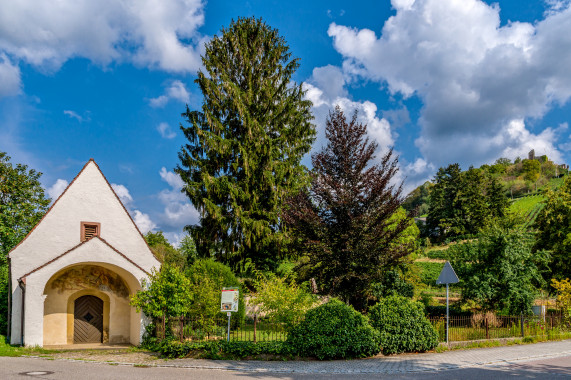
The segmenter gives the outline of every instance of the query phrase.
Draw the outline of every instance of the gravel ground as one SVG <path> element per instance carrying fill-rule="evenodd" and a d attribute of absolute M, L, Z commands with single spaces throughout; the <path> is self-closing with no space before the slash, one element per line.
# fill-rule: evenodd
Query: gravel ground
<path fill-rule="evenodd" d="M 495 364 L 514 363 L 527 360 L 564 357 L 571 357 L 571 340 L 564 341 L 500 347 L 457 350 L 439 353 L 410 354 L 390 356 L 378 356 L 373 358 L 354 360 L 316 361 L 245 361 L 194 359 L 160 359 L 156 354 L 135 349 L 95 350 L 70 351 L 46 354 L 37 356 L 50 360 L 97 361 L 117 365 L 126 365 L 160 367 L 172 367 L 206 369 L 233 370 L 252 372 L 338 374 L 360 374 L 383 373 L 388 374 L 418 372 L 430 372 Z"/>

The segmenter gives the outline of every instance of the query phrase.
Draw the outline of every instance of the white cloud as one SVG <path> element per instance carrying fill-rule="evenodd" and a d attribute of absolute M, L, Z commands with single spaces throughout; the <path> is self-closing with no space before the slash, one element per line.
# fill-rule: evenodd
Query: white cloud
<path fill-rule="evenodd" d="M 12 64 L 6 55 L 0 52 L 0 98 L 7 96 L 11 96 L 19 94 L 21 90 L 21 77 L 20 70 L 18 66 Z"/>
<path fill-rule="evenodd" d="M 32 0 L 4 1 L 0 15 L 0 50 L 15 58 L 48 71 L 57 70 L 67 60 L 76 57 L 83 57 L 103 65 L 116 61 L 129 61 L 141 66 L 176 72 L 195 72 L 201 65 L 200 57 L 205 39 L 197 30 L 204 24 L 204 2 L 200 0 L 102 0 L 98 1 L 82 0 L 63 0 L 55 2 L 39 2 Z"/>
<path fill-rule="evenodd" d="M 128 189 L 124 185 L 112 183 L 111 186 L 122 203 L 128 211 L 132 217 L 140 232 L 144 234 L 157 228 L 157 224 L 153 222 L 149 214 L 144 213 L 139 210 L 134 208 L 134 201 Z"/>
<path fill-rule="evenodd" d="M 393 0 L 392 5 L 397 13 L 385 22 L 380 37 L 373 30 L 353 28 L 332 23 L 327 32 L 333 39 L 335 49 L 344 56 L 343 70 L 346 75 L 379 82 L 394 94 L 398 93 L 405 97 L 417 96 L 424 102 L 419 121 L 422 128 L 417 144 L 426 161 L 438 165 L 445 165 L 454 161 L 477 164 L 489 161 L 506 154 L 517 154 L 529 148 L 542 149 L 555 159 L 560 156 L 556 144 L 557 132 L 551 128 L 535 134 L 527 129 L 523 121 L 529 118 L 540 118 L 555 105 L 566 103 L 571 96 L 571 77 L 567 74 L 571 63 L 571 10 L 568 3 L 556 2 L 543 20 L 535 24 L 512 22 L 500 27 L 499 7 L 476 0 Z"/>
<path fill-rule="evenodd" d="M 142 213 L 142 212 L 138 210 L 134 210 L 133 215 L 133 219 L 135 223 L 139 229 L 142 234 L 144 234 L 157 228 L 157 225 L 153 222 L 148 214 Z"/>
<path fill-rule="evenodd" d="M 133 199 L 129 191 L 124 185 L 116 184 L 111 184 L 111 185 L 116 194 L 124 205 L 127 206 L 125 207 L 130 206 L 133 201 Z"/>
<path fill-rule="evenodd" d="M 189 201 L 186 195 L 181 192 L 185 182 L 175 173 L 170 171 L 163 167 L 160 172 L 161 179 L 167 183 L 170 187 L 170 189 L 164 189 L 157 195 L 164 207 L 162 215 L 162 219 L 165 224 L 174 227 L 178 227 L 182 230 L 184 226 L 197 223 L 199 219 L 199 213 Z"/>
<path fill-rule="evenodd" d="M 60 196 L 67 187 L 69 183 L 66 180 L 62 179 L 57 179 L 55 183 L 50 187 L 46 190 L 50 198 L 54 201 Z"/>
<path fill-rule="evenodd" d="M 168 102 L 171 99 L 177 100 L 183 103 L 190 103 L 190 95 L 185 86 L 180 80 L 176 80 L 171 83 L 171 85 L 165 90 L 165 94 L 160 96 L 156 98 L 152 98 L 148 101 L 152 107 L 164 107 Z"/>
<path fill-rule="evenodd" d="M 163 122 L 162 122 L 157 126 L 157 131 L 162 135 L 160 136 L 167 139 L 171 139 L 177 136 L 176 135 L 176 134 L 167 123 Z"/>
<path fill-rule="evenodd" d="M 328 114 L 338 105 L 345 113 L 349 119 L 356 110 L 358 113 L 358 121 L 367 125 L 368 136 L 376 142 L 379 146 L 378 157 L 390 147 L 394 146 L 394 134 L 391 130 L 390 124 L 386 119 L 377 117 L 377 105 L 369 101 L 353 101 L 347 97 L 347 92 L 345 88 L 345 80 L 339 68 L 332 66 L 326 66 L 319 68 L 314 68 L 312 77 L 304 84 L 304 90 L 306 90 L 306 98 L 312 101 L 313 105 L 314 122 L 317 127 L 317 141 L 314 145 L 314 150 L 320 150 L 325 143 L 325 127 Z"/>
<path fill-rule="evenodd" d="M 64 110 L 63 113 L 71 118 L 77 119 L 76 120 L 80 123 L 84 121 L 83 117 L 78 114 L 74 111 L 70 110 Z"/>

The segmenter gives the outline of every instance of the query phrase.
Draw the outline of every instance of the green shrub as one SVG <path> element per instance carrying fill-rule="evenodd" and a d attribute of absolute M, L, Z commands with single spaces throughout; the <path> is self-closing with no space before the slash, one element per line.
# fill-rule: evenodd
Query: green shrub
<path fill-rule="evenodd" d="M 259 273 L 257 278 L 254 282 L 256 288 L 256 292 L 252 297 L 250 301 L 252 305 L 258 306 L 259 309 L 272 324 L 279 325 L 283 325 L 286 329 L 290 329 L 302 319 L 307 311 L 317 304 L 317 298 L 309 290 L 307 284 L 299 285 L 292 281 L 288 281 L 285 277 L 279 277 L 273 274 L 269 274 L 263 275 Z"/>
<path fill-rule="evenodd" d="M 154 347 L 154 350 L 159 352 L 162 356 L 170 358 L 183 358 L 195 353 L 200 357 L 210 359 L 241 359 L 254 356 L 261 355 L 289 356 L 290 352 L 289 345 L 282 341 L 266 342 L 258 342 L 258 343 L 238 341 L 221 341 L 181 342 L 173 340 L 162 342 Z"/>
<path fill-rule="evenodd" d="M 233 313 L 232 318 L 232 327 L 236 327 L 244 323 L 245 317 L 245 305 L 243 296 L 243 290 L 239 281 L 229 267 L 212 259 L 201 259 L 196 261 L 187 269 L 186 274 L 190 281 L 194 297 L 190 316 L 210 320 L 212 325 L 216 324 L 215 320 L 221 318 L 220 307 L 220 303 L 221 291 L 223 287 L 237 287 L 239 290 L 239 308 L 237 313 Z"/>
<path fill-rule="evenodd" d="M 332 300 L 325 304 L 312 309 L 307 312 L 304 320 L 291 329 L 286 342 L 291 345 L 292 352 L 297 355 L 305 357 L 316 357 L 321 360 L 326 359 L 362 357 L 372 356 L 379 352 L 379 334 L 368 322 L 367 318 L 349 306 L 337 300 Z"/>
<path fill-rule="evenodd" d="M 419 302 L 400 296 L 393 296 L 383 299 L 370 309 L 369 315 L 371 324 L 380 334 L 380 346 L 384 355 L 406 352 L 422 352 L 432 349 L 438 345 L 438 334 L 424 314 L 424 306 Z"/>

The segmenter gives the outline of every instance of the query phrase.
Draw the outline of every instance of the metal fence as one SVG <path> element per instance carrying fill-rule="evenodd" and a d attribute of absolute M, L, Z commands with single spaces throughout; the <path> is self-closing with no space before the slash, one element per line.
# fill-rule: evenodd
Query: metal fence
<path fill-rule="evenodd" d="M 524 337 L 528 336 L 548 338 L 552 336 L 554 337 L 566 331 L 570 331 L 570 326 L 561 315 L 531 316 L 496 316 L 490 312 L 486 314 L 475 314 L 471 316 L 450 317 L 449 324 L 449 341 L 463 341 L 507 338 Z M 430 317 L 429 320 L 438 332 L 440 341 L 446 341 L 446 316 L 442 317 Z"/>
<path fill-rule="evenodd" d="M 449 341 L 465 341 L 506 338 L 524 337 L 528 336 L 548 338 L 557 336 L 563 332 L 571 332 L 571 327 L 562 315 L 532 316 L 496 316 L 492 313 L 485 314 L 475 314 L 471 316 L 454 316 L 449 319 Z M 212 318 L 191 318 L 183 317 L 155 321 L 156 331 L 156 336 L 162 338 L 169 335 L 181 341 L 225 340 L 228 338 L 227 319 L 224 315 Z M 254 319 L 247 318 L 242 322 L 234 319 L 231 324 L 229 339 L 233 341 L 263 342 L 268 341 L 282 341 L 287 339 L 287 333 L 284 325 L 270 322 L 265 319 L 255 317 Z M 446 316 L 428 318 L 439 334 L 439 341 L 446 342 Z"/>
<path fill-rule="evenodd" d="M 189 318 L 185 317 L 173 318 L 163 321 L 156 321 L 156 336 L 160 338 L 165 338 L 165 330 L 173 337 L 181 341 L 198 341 L 230 339 L 232 341 L 246 341 L 253 342 L 276 341 L 281 341 L 286 339 L 287 335 L 283 324 L 273 323 L 261 318 L 255 317 L 253 319 L 247 318 L 242 322 L 235 320 L 231 322 L 229 336 L 228 333 L 228 321 L 226 316 L 211 318 Z"/>

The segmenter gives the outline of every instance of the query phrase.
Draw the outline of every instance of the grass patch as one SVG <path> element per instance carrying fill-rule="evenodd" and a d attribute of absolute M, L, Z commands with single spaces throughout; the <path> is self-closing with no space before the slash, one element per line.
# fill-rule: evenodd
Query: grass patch
<path fill-rule="evenodd" d="M 443 263 L 435 262 L 426 262 L 416 261 L 412 264 L 420 268 L 420 276 L 421 282 L 427 285 L 435 285 L 437 279 L 444 265 Z"/>
<path fill-rule="evenodd" d="M 0 356 L 9 357 L 17 357 L 25 355 L 30 355 L 47 354 L 54 353 L 60 351 L 47 350 L 40 347 L 26 347 L 11 345 L 7 342 L 6 336 L 0 335 Z"/>

